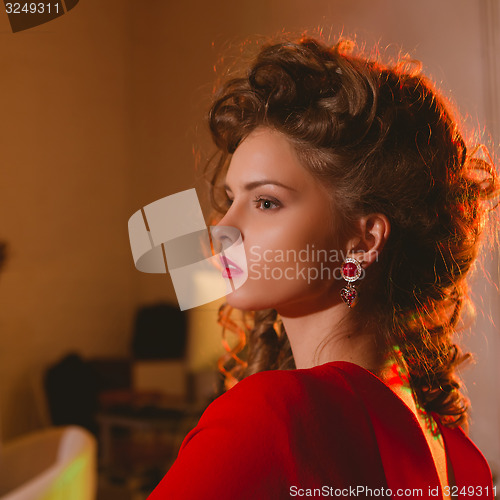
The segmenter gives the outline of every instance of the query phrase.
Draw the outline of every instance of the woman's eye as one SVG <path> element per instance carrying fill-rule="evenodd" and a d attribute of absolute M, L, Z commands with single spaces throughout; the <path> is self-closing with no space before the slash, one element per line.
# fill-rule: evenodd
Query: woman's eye
<path fill-rule="evenodd" d="M 231 206 L 233 202 L 233 199 L 232 199 L 228 197 L 226 197 L 224 204 L 227 209 L 229 209 Z"/>
<path fill-rule="evenodd" d="M 259 197 L 254 200 L 258 208 L 265 211 L 272 210 L 280 207 L 280 203 L 276 200 L 271 199 L 267 198 Z"/>

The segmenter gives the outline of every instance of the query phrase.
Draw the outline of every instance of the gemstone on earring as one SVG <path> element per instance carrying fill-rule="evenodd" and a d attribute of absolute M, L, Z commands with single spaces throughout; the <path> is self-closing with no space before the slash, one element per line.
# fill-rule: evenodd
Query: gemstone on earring
<path fill-rule="evenodd" d="M 356 273 L 357 269 L 355 264 L 350 262 L 347 263 L 343 265 L 343 274 L 346 276 L 350 277 L 354 277 Z"/>
<path fill-rule="evenodd" d="M 356 281 L 361 275 L 362 271 L 361 265 L 355 258 L 347 257 L 344 262 L 341 268 L 342 277 L 347 281 L 350 282 Z"/>
<path fill-rule="evenodd" d="M 340 293 L 341 295 L 342 300 L 350 307 L 355 300 L 357 295 L 356 289 L 349 283 L 347 287 L 342 288 Z"/>

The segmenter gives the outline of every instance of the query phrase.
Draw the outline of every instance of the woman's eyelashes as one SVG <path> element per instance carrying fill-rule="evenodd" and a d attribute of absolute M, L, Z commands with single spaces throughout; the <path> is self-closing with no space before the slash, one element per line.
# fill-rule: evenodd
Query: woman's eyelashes
<path fill-rule="evenodd" d="M 275 210 L 281 206 L 280 202 L 277 199 L 263 196 L 257 196 L 254 200 L 254 202 L 259 209 L 265 211 Z"/>
<path fill-rule="evenodd" d="M 233 202 L 233 198 L 232 200 L 226 193 L 226 196 L 224 204 L 226 209 L 228 210 L 231 206 Z"/>
<path fill-rule="evenodd" d="M 281 203 L 277 198 L 259 195 L 254 198 L 253 203 L 255 204 L 256 208 L 262 211 L 269 211 L 279 209 L 282 205 Z M 234 199 L 229 196 L 226 193 L 225 206 L 228 211 L 233 203 Z"/>

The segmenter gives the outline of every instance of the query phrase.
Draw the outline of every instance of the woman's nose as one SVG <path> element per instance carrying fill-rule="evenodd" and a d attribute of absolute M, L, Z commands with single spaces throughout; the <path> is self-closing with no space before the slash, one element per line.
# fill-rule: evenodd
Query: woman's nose
<path fill-rule="evenodd" d="M 216 253 L 220 252 L 221 250 L 225 250 L 237 242 L 241 235 L 240 231 L 236 227 L 218 224 L 217 226 L 210 226 L 210 230 L 212 237 L 212 242 L 214 246 Z"/>

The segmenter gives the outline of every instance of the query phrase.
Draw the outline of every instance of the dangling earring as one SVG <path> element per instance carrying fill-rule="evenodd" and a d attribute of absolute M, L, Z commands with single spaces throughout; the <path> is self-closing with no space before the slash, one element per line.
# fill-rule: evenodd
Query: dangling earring
<path fill-rule="evenodd" d="M 353 283 L 360 278 L 362 271 L 360 262 L 355 259 L 351 257 L 347 257 L 342 265 L 341 269 L 342 277 L 348 282 L 346 286 L 342 288 L 340 294 L 343 301 L 350 307 L 355 300 L 357 296 L 357 292 Z"/>

